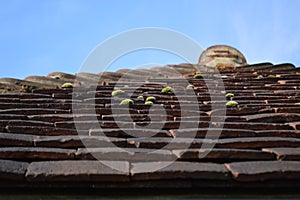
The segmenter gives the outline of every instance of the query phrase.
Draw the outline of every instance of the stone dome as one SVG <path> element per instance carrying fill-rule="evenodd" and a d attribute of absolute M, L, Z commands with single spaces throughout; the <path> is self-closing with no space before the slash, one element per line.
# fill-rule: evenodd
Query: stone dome
<path fill-rule="evenodd" d="M 247 62 L 245 57 L 240 51 L 233 47 L 225 45 L 215 45 L 208 48 L 204 51 L 202 53 L 200 56 L 198 64 L 203 65 L 221 68 L 226 67 L 234 67 L 247 65 Z"/>

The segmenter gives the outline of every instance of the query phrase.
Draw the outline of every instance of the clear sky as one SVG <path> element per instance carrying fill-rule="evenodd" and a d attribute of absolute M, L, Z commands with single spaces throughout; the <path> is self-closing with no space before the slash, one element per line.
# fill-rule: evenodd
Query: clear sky
<path fill-rule="evenodd" d="M 254 63 L 268 61 L 276 63 L 290 62 L 300 67 L 300 0 L 209 0 L 205 1 L 199 0 L 0 0 L 0 56 L 1 66 L 0 77 L 7 77 L 24 78 L 30 75 L 45 75 L 54 71 L 61 71 L 69 73 L 76 73 L 85 59 L 96 46 L 110 37 L 124 31 L 136 28 L 151 27 L 158 27 L 176 30 L 192 38 L 204 48 L 217 44 L 226 44 L 237 48 L 246 56 L 248 63 Z M 160 55 L 155 52 L 146 52 L 142 54 L 128 57 L 115 63 L 115 68 L 129 68 L 145 63 L 177 64 L 183 61 L 175 56 L 164 54 Z"/>

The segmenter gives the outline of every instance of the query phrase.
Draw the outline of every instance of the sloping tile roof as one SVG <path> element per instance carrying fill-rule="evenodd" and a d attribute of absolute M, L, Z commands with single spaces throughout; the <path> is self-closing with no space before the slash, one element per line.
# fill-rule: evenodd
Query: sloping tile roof
<path fill-rule="evenodd" d="M 204 78 L 197 79 L 193 77 L 196 69 L 193 64 L 170 65 L 149 70 L 120 70 L 114 73 L 91 74 L 87 73 L 80 73 L 76 76 L 59 72 L 51 73 L 46 77 L 32 76 L 21 80 L 4 78 L 0 80 L 1 91 L 0 98 L 0 187 L 34 187 L 139 188 L 183 188 L 198 187 L 229 188 L 262 187 L 268 188 L 299 187 L 300 173 L 300 78 L 299 69 L 291 64 L 274 65 L 270 63 L 261 63 L 235 68 L 220 69 L 220 77 L 224 84 L 225 89 L 222 93 L 210 94 L 207 86 L 216 84 L 216 79 L 208 70 L 202 74 Z M 116 83 L 119 79 L 118 88 L 127 92 L 132 90 L 131 85 L 140 85 L 131 97 L 136 103 L 129 108 L 131 116 L 127 112 L 127 106 L 117 106 L 118 114 L 113 113 L 111 95 Z M 229 92 L 235 95 L 231 99 L 239 103 L 238 107 L 225 107 L 226 116 L 222 116 L 222 110 L 213 110 L 211 96 L 220 97 L 219 105 L 231 100 L 224 96 Z M 157 101 L 153 106 L 145 105 L 143 100 L 136 100 L 140 94 L 144 97 L 155 96 Z M 193 90 L 187 90 L 180 76 L 168 72 L 175 68 L 189 83 L 195 85 Z M 177 90 L 176 94 L 164 94 L 160 91 L 166 86 L 171 86 Z M 194 95 L 197 99 L 198 110 L 194 110 L 189 104 Z M 72 83 L 75 88 L 61 88 L 62 84 L 68 82 Z M 149 122 L 151 116 L 151 129 L 143 129 Z M 95 89 L 89 85 L 94 80 L 98 85 Z M 206 138 L 207 130 L 211 130 L 211 138 Z M 202 146 L 215 144 L 212 150 Z M 159 166 L 165 163 L 166 167 L 151 170 Z M 178 101 L 179 96 L 184 97 L 184 103 Z M 161 106 L 166 110 L 164 114 L 160 114 Z M 162 115 L 166 117 L 166 122 L 160 120 Z M 109 165 L 118 166 L 119 170 L 113 168 Z M 117 98 L 117 102 L 126 97 Z M 213 115 L 215 120 L 210 123 Z M 96 158 L 100 159 L 105 162 L 99 162 Z"/>

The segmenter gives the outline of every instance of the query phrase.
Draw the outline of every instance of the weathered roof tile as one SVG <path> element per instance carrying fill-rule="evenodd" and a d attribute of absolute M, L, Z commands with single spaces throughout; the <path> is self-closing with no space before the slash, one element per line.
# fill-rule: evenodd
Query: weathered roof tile
<path fill-rule="evenodd" d="M 172 161 L 177 160 L 175 156 L 171 151 L 167 150 L 159 150 L 135 148 L 127 148 L 111 147 L 107 147 L 105 148 L 102 147 L 98 148 L 81 148 L 76 152 L 76 156 L 81 159 L 90 159 L 95 160 L 93 159 L 102 160 L 122 160 L 134 162 L 139 161 L 143 162 L 156 161 L 162 161 L 160 160 L 168 161 Z"/>
<path fill-rule="evenodd" d="M 32 135 L 18 134 L 4 133 L 0 133 L 0 143 L 1 147 L 10 147 L 29 146 L 33 146 L 33 142 L 34 140 L 37 136 Z"/>
<path fill-rule="evenodd" d="M 22 160 L 61 160 L 68 159 L 66 160 L 74 159 L 75 157 L 75 150 L 68 149 L 52 148 L 40 148 L 34 147 L 36 148 L 28 147 L 1 147 L 0 150 L 0 159 Z"/>
<path fill-rule="evenodd" d="M 272 153 L 276 155 L 278 160 L 300 160 L 300 148 L 292 148 L 284 147 L 280 148 L 265 148 L 261 151 L 268 152 Z"/>
<path fill-rule="evenodd" d="M 65 181 L 80 182 L 92 181 L 93 182 L 97 181 L 106 182 L 120 182 L 129 181 L 129 163 L 125 161 L 106 161 L 106 162 L 114 165 L 117 169 L 113 169 L 112 167 L 108 166 L 104 163 L 97 161 L 47 161 L 43 162 L 32 162 L 29 166 L 26 173 L 26 179 L 30 181 L 41 182 L 48 181 L 61 182 Z"/>
<path fill-rule="evenodd" d="M 177 150 L 173 150 L 173 153 L 181 160 L 185 160 L 189 161 L 193 160 L 195 161 L 208 160 L 216 162 L 235 161 L 266 160 L 274 160 L 275 156 L 270 153 L 265 151 L 244 149 L 237 149 L 231 148 L 225 149 L 219 148 L 215 148 L 213 149 L 199 149 Z"/>
<path fill-rule="evenodd" d="M 23 180 L 25 179 L 25 175 L 27 168 L 29 164 L 25 162 L 21 162 L 6 160 L 0 160 L 0 179 L 9 180 L 14 180 L 18 181 Z"/>
<path fill-rule="evenodd" d="M 233 176 L 237 181 L 255 181 L 276 180 L 284 180 L 299 179 L 300 177 L 300 162 L 296 161 L 254 161 L 252 162 L 241 162 L 226 164 L 226 166 Z"/>
<path fill-rule="evenodd" d="M 223 164 L 206 163 L 202 163 L 184 162 L 176 161 L 178 162 L 148 162 L 132 163 L 130 172 L 133 180 L 137 180 L 142 181 L 151 180 L 172 179 L 170 180 L 187 179 L 203 179 L 210 180 L 208 179 L 219 180 L 225 180 L 230 178 L 228 171 Z"/>

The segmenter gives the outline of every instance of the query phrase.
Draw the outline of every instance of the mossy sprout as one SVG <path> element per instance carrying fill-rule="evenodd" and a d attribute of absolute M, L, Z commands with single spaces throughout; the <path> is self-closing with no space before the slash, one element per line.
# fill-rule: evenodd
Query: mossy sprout
<path fill-rule="evenodd" d="M 140 95 L 140 96 L 137 97 L 137 100 L 144 100 L 144 97 Z"/>
<path fill-rule="evenodd" d="M 244 109 L 248 109 L 250 107 L 247 105 L 245 105 L 241 108 Z"/>
<path fill-rule="evenodd" d="M 194 76 L 195 79 L 199 79 L 203 77 L 200 72 L 196 72 Z"/>
<path fill-rule="evenodd" d="M 227 68 L 233 68 L 230 66 L 223 65 L 219 65 L 215 67 L 219 70 L 223 70 Z"/>
<path fill-rule="evenodd" d="M 115 96 L 118 96 L 125 93 L 123 90 L 122 90 L 119 89 L 114 91 L 110 94 L 114 97 Z"/>
<path fill-rule="evenodd" d="M 133 100 L 129 99 L 125 99 L 121 101 L 120 104 L 121 105 L 127 105 L 134 104 Z"/>
<path fill-rule="evenodd" d="M 259 79 L 262 79 L 263 77 L 264 76 L 260 75 L 256 77 Z"/>
<path fill-rule="evenodd" d="M 186 89 L 194 89 L 194 85 L 190 84 L 186 86 Z"/>
<path fill-rule="evenodd" d="M 8 91 L 6 88 L 2 89 L 1 87 L 0 92 L 0 94 L 5 93 L 9 92 Z"/>
<path fill-rule="evenodd" d="M 237 107 L 238 106 L 238 102 L 234 101 L 228 101 L 226 104 L 227 107 Z"/>
<path fill-rule="evenodd" d="M 153 105 L 153 102 L 151 101 L 147 101 L 146 100 L 145 105 Z"/>
<path fill-rule="evenodd" d="M 149 97 L 147 97 L 146 102 L 150 101 L 151 102 L 155 103 L 156 99 L 155 97 L 151 96 Z"/>
<path fill-rule="evenodd" d="M 164 88 L 160 91 L 165 94 L 166 93 L 174 93 L 173 89 L 169 86 L 168 86 Z"/>
<path fill-rule="evenodd" d="M 63 83 L 61 87 L 64 88 L 73 88 L 73 84 L 71 83 L 64 83 L 64 85 Z"/>
<path fill-rule="evenodd" d="M 266 77 L 269 78 L 275 78 L 276 76 L 272 74 L 270 74 Z"/>
<path fill-rule="evenodd" d="M 232 93 L 227 93 L 226 96 L 228 98 L 233 98 L 234 96 L 234 94 Z"/>

